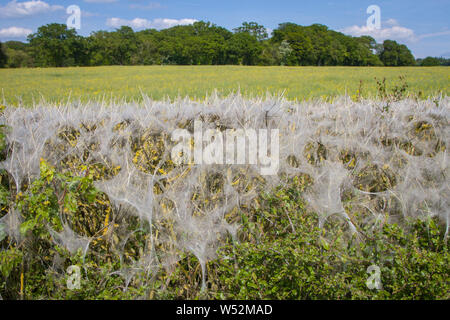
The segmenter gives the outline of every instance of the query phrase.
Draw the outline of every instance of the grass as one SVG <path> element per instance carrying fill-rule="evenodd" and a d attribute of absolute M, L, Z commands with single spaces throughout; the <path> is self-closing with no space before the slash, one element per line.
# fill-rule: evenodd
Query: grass
<path fill-rule="evenodd" d="M 201 99 L 216 88 L 225 95 L 239 89 L 244 95 L 249 96 L 264 94 L 268 91 L 275 94 L 283 92 L 287 99 L 306 99 L 335 96 L 345 94 L 354 95 L 360 87 L 360 80 L 362 80 L 362 96 L 374 96 L 377 91 L 375 77 L 379 79 L 385 78 L 389 84 L 398 83 L 398 77 L 402 75 L 406 76 L 409 91 L 421 94 L 425 97 L 439 93 L 449 94 L 450 67 L 408 67 L 404 68 L 370 67 L 256 67 L 230 66 L 115 66 L 109 67 L 10 69 L 0 69 L 0 87 L 6 104 L 16 105 L 20 102 L 27 105 L 42 98 L 49 102 L 59 102 L 75 98 L 84 101 L 105 97 L 124 98 L 128 101 L 140 99 L 142 91 L 157 100 L 167 97 L 188 96 Z"/>

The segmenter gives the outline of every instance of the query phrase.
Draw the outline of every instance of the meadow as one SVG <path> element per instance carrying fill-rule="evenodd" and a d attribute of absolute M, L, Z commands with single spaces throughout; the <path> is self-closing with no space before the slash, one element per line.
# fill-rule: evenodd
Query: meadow
<path fill-rule="evenodd" d="M 0 96 L 5 104 L 19 105 L 19 101 L 28 106 L 34 101 L 39 101 L 43 98 L 49 102 L 60 102 L 72 99 L 84 101 L 106 98 L 110 98 L 140 101 L 143 93 L 156 100 L 160 100 L 166 97 L 174 98 L 188 96 L 195 99 L 201 99 L 210 94 L 216 89 L 224 95 L 240 90 L 247 97 L 263 95 L 267 92 L 274 94 L 282 94 L 289 100 L 298 100 L 360 94 L 366 97 L 374 97 L 378 94 L 375 78 L 380 79 L 386 78 L 387 83 L 397 84 L 399 76 L 405 76 L 409 92 L 425 97 L 443 93 L 449 95 L 450 69 L 445 67 L 408 67 L 400 68 L 378 67 L 260 67 L 226 66 L 113 66 L 105 67 L 11 69 L 0 69 Z"/>

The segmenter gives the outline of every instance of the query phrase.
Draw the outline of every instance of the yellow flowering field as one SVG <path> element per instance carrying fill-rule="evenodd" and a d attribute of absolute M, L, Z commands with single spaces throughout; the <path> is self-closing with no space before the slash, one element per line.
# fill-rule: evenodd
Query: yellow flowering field
<path fill-rule="evenodd" d="M 386 78 L 387 86 L 394 86 L 399 83 L 399 76 L 404 76 L 408 85 L 407 91 L 424 97 L 440 93 L 449 94 L 450 69 L 446 67 L 410 67 L 400 68 L 378 67 L 255 67 L 233 66 L 113 66 L 109 67 L 11 69 L 0 69 L 0 82 L 1 98 L 7 104 L 17 105 L 21 101 L 25 106 L 43 98 L 50 102 L 63 102 L 69 99 L 93 100 L 112 97 L 118 99 L 139 100 L 142 92 L 155 99 L 162 99 L 166 97 L 189 96 L 194 99 L 201 99 L 215 89 L 224 94 L 239 90 L 246 96 L 260 95 L 265 93 L 282 94 L 289 99 L 307 99 L 347 94 L 351 96 L 358 95 L 360 90 L 363 96 L 375 96 L 377 92 L 377 84 L 375 78 L 380 79 Z"/>

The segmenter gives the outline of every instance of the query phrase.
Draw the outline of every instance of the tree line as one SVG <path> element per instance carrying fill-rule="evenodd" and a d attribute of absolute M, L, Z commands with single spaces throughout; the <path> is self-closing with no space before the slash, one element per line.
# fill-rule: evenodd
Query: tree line
<path fill-rule="evenodd" d="M 177 26 L 163 30 L 149 29 L 136 32 L 128 26 L 124 26 L 111 32 L 105 31 L 96 31 L 85 37 L 78 35 L 75 29 L 68 29 L 66 25 L 54 23 L 39 27 L 36 33 L 29 35 L 26 43 L 17 41 L 9 41 L 1 45 L 0 56 L 0 67 L 54 67 L 120 65 L 271 65 L 304 66 L 409 66 L 417 64 L 410 50 L 404 45 L 391 40 L 385 40 L 381 45 L 369 36 L 353 37 L 331 30 L 325 25 L 315 24 L 308 26 L 302 26 L 292 23 L 282 23 L 272 33 L 270 38 L 265 27 L 255 22 L 244 22 L 241 26 L 230 31 L 209 22 L 200 21 L 190 25 Z M 436 62 L 427 58 L 420 62 L 425 65 Z"/>

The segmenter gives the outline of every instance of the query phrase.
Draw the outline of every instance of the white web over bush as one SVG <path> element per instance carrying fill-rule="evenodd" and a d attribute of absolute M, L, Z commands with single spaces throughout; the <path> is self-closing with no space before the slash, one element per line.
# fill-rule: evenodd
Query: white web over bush
<path fill-rule="evenodd" d="M 238 226 L 227 222 L 226 214 L 241 206 L 251 204 L 261 191 L 268 191 L 298 175 L 308 175 L 313 183 L 304 195 L 312 211 L 319 215 L 320 227 L 332 216 L 340 216 L 347 223 L 351 232 L 359 232 L 352 221 L 348 204 L 352 204 L 352 209 L 367 214 L 366 221 L 374 221 L 386 215 L 393 218 L 406 217 L 439 217 L 449 227 L 448 147 L 450 134 L 448 124 L 450 100 L 446 97 L 422 101 L 406 100 L 390 103 L 389 108 L 384 108 L 386 102 L 367 100 L 358 103 L 344 97 L 328 102 L 321 101 L 293 102 L 275 96 L 248 100 L 239 95 L 231 95 L 225 98 L 213 95 L 202 102 L 180 99 L 173 101 L 155 101 L 145 98 L 143 103 L 93 103 L 59 106 L 37 105 L 32 108 L 7 108 L 1 118 L 1 123 L 10 127 L 7 137 L 9 157 L 0 164 L 13 177 L 17 191 L 39 174 L 39 159 L 44 158 L 62 169 L 69 156 L 76 157 L 84 164 L 101 164 L 107 167 L 120 167 L 119 173 L 96 182 L 96 186 L 106 194 L 123 221 L 133 217 L 139 220 L 139 228 L 150 236 L 140 260 L 120 271 L 126 279 L 139 270 L 152 274 L 159 265 L 169 269 L 180 259 L 180 252 L 190 252 L 198 258 L 203 270 L 203 287 L 205 283 L 205 263 L 214 257 L 219 241 L 228 234 L 234 235 Z M 174 143 L 170 138 L 172 131 L 181 127 L 192 131 L 194 120 L 202 120 L 206 129 L 278 129 L 280 134 L 280 167 L 277 175 L 261 176 L 258 165 L 201 165 L 191 164 L 167 166 Z M 133 160 L 136 155 L 132 148 L 132 140 L 143 136 L 162 143 L 151 170 L 143 170 Z M 88 250 L 90 239 L 77 234 L 66 224 L 63 232 L 54 234 L 55 242 L 66 247 L 72 252 L 79 248 Z M 0 222 L 6 226 L 4 230 L 16 239 L 20 236 L 18 232 L 19 218 L 15 210 L 11 210 Z M 123 234 L 123 246 L 135 231 L 124 228 L 120 229 Z M 75 132 L 76 137 L 69 143 L 60 132 Z M 164 252 L 158 252 L 160 246 L 166 246 Z"/>

